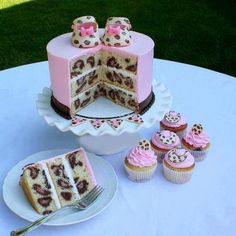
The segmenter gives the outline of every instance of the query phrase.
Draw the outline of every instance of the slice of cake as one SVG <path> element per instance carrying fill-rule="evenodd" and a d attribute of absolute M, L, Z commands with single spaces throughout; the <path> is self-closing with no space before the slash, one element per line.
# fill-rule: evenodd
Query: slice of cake
<path fill-rule="evenodd" d="M 77 151 L 73 152 L 66 155 L 66 158 L 69 162 L 70 166 L 72 170 L 72 176 L 78 192 L 81 197 L 82 197 L 93 188 L 96 182 L 92 169 L 85 152 L 82 148 Z"/>
<path fill-rule="evenodd" d="M 64 206 L 74 203 L 89 192 L 96 184 L 96 180 L 94 176 L 93 171 L 86 154 L 83 148 L 80 148 L 71 152 L 45 160 L 25 166 L 23 169 L 23 173 L 21 176 L 20 183 L 30 203 L 37 212 L 41 214 L 48 214 Z"/>

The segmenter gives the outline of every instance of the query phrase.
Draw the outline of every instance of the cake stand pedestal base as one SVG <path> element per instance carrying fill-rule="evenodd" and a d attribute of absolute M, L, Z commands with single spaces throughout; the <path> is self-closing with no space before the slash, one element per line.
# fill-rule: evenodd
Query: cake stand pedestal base
<path fill-rule="evenodd" d="M 125 132 L 118 136 L 114 136 L 106 134 L 105 135 L 97 136 L 86 135 L 80 136 L 77 137 L 80 146 L 82 146 L 88 151 L 94 153 L 96 153 L 96 155 L 110 155 L 118 153 L 132 146 L 136 145 L 139 140 L 140 140 L 140 136 L 138 132 L 136 133 L 127 133 Z"/>

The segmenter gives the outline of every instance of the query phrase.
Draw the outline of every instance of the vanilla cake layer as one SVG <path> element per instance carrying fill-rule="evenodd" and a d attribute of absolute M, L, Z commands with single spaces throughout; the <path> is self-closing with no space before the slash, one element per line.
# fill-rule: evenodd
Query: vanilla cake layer
<path fill-rule="evenodd" d="M 100 96 L 99 92 L 97 88 L 97 85 L 91 87 L 87 90 L 81 93 L 75 97 L 74 97 L 72 101 L 71 110 L 73 114 L 77 113 L 77 112 L 85 107 L 91 103 L 98 97 Z"/>
<path fill-rule="evenodd" d="M 124 70 L 114 68 L 106 67 L 108 66 L 103 66 L 102 73 L 102 81 L 106 83 L 111 84 L 118 87 L 122 88 L 129 91 L 135 92 L 137 91 L 136 86 L 136 76 Z"/>
<path fill-rule="evenodd" d="M 77 76 L 82 74 L 83 73 L 100 65 L 101 65 L 101 57 L 100 52 L 96 52 L 96 53 L 84 55 L 71 61 L 70 63 L 71 79 L 72 79 Z"/>
<path fill-rule="evenodd" d="M 47 214 L 52 212 L 56 210 L 61 207 L 60 203 L 55 192 L 55 191 L 54 187 L 52 183 L 46 167 L 42 164 L 38 163 L 38 164 L 28 166 L 24 168 L 24 170 L 20 183 L 29 200 L 36 211 L 41 214 Z"/>
<path fill-rule="evenodd" d="M 65 158 L 56 158 L 58 159 L 51 160 L 47 162 L 47 166 L 52 180 L 54 185 L 60 202 L 62 207 L 73 203 L 77 199 L 79 198 L 73 182 L 71 178 L 69 178 L 70 173 L 70 169 L 68 167 L 68 163 L 63 159 Z"/>
<path fill-rule="evenodd" d="M 72 170 L 72 176 L 74 180 L 75 185 L 80 196 L 81 197 L 82 197 L 89 191 L 94 187 L 94 176 L 89 175 L 87 171 L 86 170 L 91 168 L 91 167 L 88 161 L 84 157 L 85 155 L 84 150 L 81 149 L 75 152 L 71 153 L 70 153 L 66 155 L 66 158 L 69 162 L 70 166 Z M 93 170 L 90 170 L 90 174 L 92 171 Z"/>
<path fill-rule="evenodd" d="M 128 108 L 134 111 L 136 111 L 138 106 L 137 98 L 135 93 L 130 92 L 121 88 L 110 84 L 105 83 L 103 84 L 98 85 L 99 90 L 99 94 L 107 98 L 113 102 L 120 105 Z"/>
<path fill-rule="evenodd" d="M 89 192 L 97 183 L 87 156 L 83 148 L 80 148 L 71 152 L 32 164 L 28 165 L 23 168 L 23 173 L 21 176 L 20 183 L 29 201 L 36 211 L 41 214 L 48 214 L 66 205 L 74 203 Z"/>
<path fill-rule="evenodd" d="M 126 70 L 126 71 L 136 75 L 137 73 L 137 56 L 133 56 L 128 54 L 119 53 L 111 51 L 102 50 L 102 65 L 106 65 L 108 67 L 124 70 Z"/>

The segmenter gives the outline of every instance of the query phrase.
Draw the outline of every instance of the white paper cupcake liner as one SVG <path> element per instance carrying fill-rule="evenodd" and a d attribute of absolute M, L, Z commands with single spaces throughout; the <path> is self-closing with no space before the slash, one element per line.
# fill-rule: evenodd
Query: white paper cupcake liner
<path fill-rule="evenodd" d="M 199 151 L 195 151 L 188 148 L 183 144 L 182 143 L 183 148 L 190 152 L 194 157 L 195 161 L 200 161 L 204 160 L 207 156 L 208 150 Z"/>
<path fill-rule="evenodd" d="M 153 176 L 156 169 L 157 165 L 156 165 L 149 169 L 151 170 L 140 171 L 136 171 L 131 169 L 127 166 L 125 165 L 127 164 L 124 164 L 126 172 L 127 172 L 128 176 L 129 179 L 136 182 L 140 182 L 150 180 Z"/>
<path fill-rule="evenodd" d="M 173 183 L 180 184 L 182 184 L 188 182 L 191 178 L 193 171 L 193 169 L 188 171 L 176 171 L 169 168 L 163 163 L 163 172 L 166 179 Z"/>

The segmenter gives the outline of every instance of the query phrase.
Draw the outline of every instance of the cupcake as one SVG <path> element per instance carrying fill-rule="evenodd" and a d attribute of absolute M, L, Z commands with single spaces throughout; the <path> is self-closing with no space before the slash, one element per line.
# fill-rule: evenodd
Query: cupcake
<path fill-rule="evenodd" d="M 195 160 L 196 161 L 200 161 L 205 159 L 207 155 L 207 153 L 210 147 L 210 139 L 206 132 L 203 130 L 203 126 L 200 124 L 194 124 L 192 128 L 182 139 L 182 146 L 187 150 L 194 156 Z"/>
<path fill-rule="evenodd" d="M 144 140 L 140 141 L 137 147 L 135 147 L 131 150 L 130 151 L 125 159 L 124 163 L 125 169 L 128 174 L 129 179 L 133 181 L 138 181 L 136 182 L 145 181 L 151 179 L 156 169 L 157 165 L 157 160 L 155 154 L 151 148 L 151 146 L 148 140 L 144 139 Z"/>
<path fill-rule="evenodd" d="M 181 138 L 185 135 L 187 127 L 187 122 L 185 118 L 178 112 L 173 111 L 169 111 L 171 112 L 166 113 L 164 117 L 160 122 L 160 130 L 168 130 L 174 132 Z"/>
<path fill-rule="evenodd" d="M 191 153 L 184 149 L 175 149 L 177 148 L 170 150 L 165 156 L 163 162 L 163 171 L 165 178 L 171 182 L 179 184 L 184 183 L 190 180 L 195 166 L 195 162 L 194 158 L 191 154 Z"/>
<path fill-rule="evenodd" d="M 157 155 L 157 160 L 161 163 L 166 153 L 170 150 L 174 148 L 180 147 L 180 140 L 176 133 L 167 130 L 163 130 L 160 132 L 158 132 L 154 134 L 151 140 L 151 144 L 152 148 L 155 152 Z"/>

